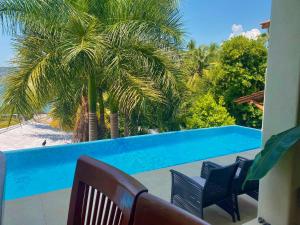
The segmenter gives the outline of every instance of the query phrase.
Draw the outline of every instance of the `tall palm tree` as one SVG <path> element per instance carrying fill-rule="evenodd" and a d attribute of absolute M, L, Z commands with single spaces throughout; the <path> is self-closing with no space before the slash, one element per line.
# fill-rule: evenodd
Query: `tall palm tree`
<path fill-rule="evenodd" d="M 196 41 L 194 40 L 190 40 L 187 45 L 187 49 L 190 50 L 194 50 L 196 47 Z"/>
<path fill-rule="evenodd" d="M 209 45 L 202 45 L 198 47 L 193 47 L 188 49 L 190 50 L 183 52 L 183 63 L 185 70 L 186 75 L 187 73 L 187 82 L 188 86 L 192 89 L 197 89 L 197 85 L 210 68 L 215 64 L 219 56 L 219 45 L 213 43 Z M 190 43 L 189 46 L 193 45 L 195 45 Z"/>
<path fill-rule="evenodd" d="M 17 48 L 18 54 L 16 58 L 16 63 L 19 67 L 15 74 L 8 79 L 3 110 L 31 115 L 50 101 L 57 99 L 58 93 L 64 90 L 65 95 L 71 94 L 65 83 L 72 85 L 79 84 L 80 90 L 88 89 L 87 93 L 80 92 L 82 97 L 86 93 L 88 97 L 89 119 L 89 140 L 97 140 L 97 122 L 96 109 L 98 84 L 104 82 L 108 84 L 108 91 L 120 109 L 130 112 L 147 99 L 162 102 L 163 98 L 158 87 L 171 88 L 175 87 L 177 68 L 172 62 L 174 53 L 180 41 L 182 32 L 176 0 L 166 0 L 162 1 L 150 0 L 94 0 L 90 1 L 80 0 L 54 0 L 50 1 L 30 0 L 2 0 L 0 4 L 0 12 L 3 28 L 13 32 L 19 31 L 21 35 Z M 81 98 L 76 98 L 75 105 L 79 108 Z M 15 94 L 9 85 L 14 85 L 18 90 Z M 30 46 L 23 45 L 30 39 Z M 14 106 L 9 105 L 13 100 Z M 36 51 L 27 53 L 33 49 Z"/>
<path fill-rule="evenodd" d="M 106 130 L 105 117 L 105 113 L 104 96 L 103 89 L 100 88 L 99 91 L 99 96 L 98 100 L 99 108 L 99 127 L 98 125 L 99 131 L 99 138 L 102 139 L 104 138 Z"/>

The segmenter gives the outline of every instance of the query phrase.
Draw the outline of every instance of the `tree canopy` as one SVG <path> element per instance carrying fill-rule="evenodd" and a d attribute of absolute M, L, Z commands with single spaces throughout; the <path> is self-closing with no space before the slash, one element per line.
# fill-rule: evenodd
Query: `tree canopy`
<path fill-rule="evenodd" d="M 260 128 L 262 121 L 262 112 L 254 106 L 246 104 L 238 105 L 234 103 L 235 99 L 264 89 L 267 54 L 265 45 L 266 35 L 262 35 L 258 40 L 252 40 L 242 36 L 234 37 L 220 44 L 200 45 L 191 40 L 184 49 L 182 42 L 183 32 L 177 0 L 106 0 L 102 1 L 96 0 L 53 0 L 49 1 L 31 0 L 1 0 L 0 5 L 0 19 L 3 30 L 14 34 L 16 54 L 14 62 L 17 66 L 4 81 L 4 89 L 1 113 L 20 114 L 28 118 L 41 111 L 49 104 L 51 108 L 50 115 L 59 122 L 59 126 L 66 129 L 74 129 L 74 133 L 79 141 L 92 140 L 105 137 L 118 137 L 120 130 L 122 135 L 145 133 L 151 128 L 163 131 L 237 124 Z M 111 130 L 109 136 L 107 128 Z"/>
<path fill-rule="evenodd" d="M 252 40 L 242 36 L 238 36 L 223 43 L 220 53 L 220 63 L 216 69 L 213 72 L 214 79 L 213 90 L 216 96 L 223 96 L 227 108 L 231 115 L 235 117 L 237 124 L 254 127 L 261 127 L 262 121 L 262 112 L 254 106 L 248 104 L 238 105 L 233 101 L 240 97 L 245 96 L 264 89 L 265 76 L 267 61 L 267 50 L 262 41 Z"/>
<path fill-rule="evenodd" d="M 106 92 L 109 96 L 107 105 L 101 105 L 110 107 L 110 112 L 131 115 L 135 110 L 141 111 L 150 104 L 167 104 L 167 95 L 176 95 L 178 81 L 180 74 L 176 60 L 177 50 L 181 43 L 182 34 L 180 17 L 176 0 L 157 1 L 153 0 L 126 0 L 122 1 L 114 0 L 105 1 L 63 0 L 44 1 L 34 0 L 3 0 L 0 4 L 0 15 L 2 19 L 2 27 L 13 33 L 19 32 L 20 36 L 16 37 L 16 47 L 17 55 L 15 62 L 18 66 L 17 70 L 8 77 L 5 84 L 4 100 L 2 106 L 2 112 L 22 114 L 29 118 L 51 102 L 52 115 L 60 119 L 62 123 L 74 123 L 78 109 L 84 105 L 88 108 L 89 125 L 92 141 L 97 137 L 97 118 L 98 90 Z M 88 104 L 83 103 L 86 96 L 88 97 Z"/>

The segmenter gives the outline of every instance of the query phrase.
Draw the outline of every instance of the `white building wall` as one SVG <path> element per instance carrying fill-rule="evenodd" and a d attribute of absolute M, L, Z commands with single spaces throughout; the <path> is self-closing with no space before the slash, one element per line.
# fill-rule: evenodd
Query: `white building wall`
<path fill-rule="evenodd" d="M 300 88 L 300 0 L 273 0 L 270 34 L 270 45 L 268 63 L 268 68 L 266 84 L 265 111 L 263 126 L 264 136 L 264 142 L 269 139 L 271 135 L 276 134 L 300 124 L 299 116 Z M 273 225 L 300 225 L 300 221 L 299 217 L 300 211 L 299 205 L 297 205 L 297 191 L 300 186 L 300 145 L 282 159 L 282 161 L 261 181 L 258 216 L 262 217 L 269 223 Z M 256 224 L 257 222 L 251 223 Z"/>

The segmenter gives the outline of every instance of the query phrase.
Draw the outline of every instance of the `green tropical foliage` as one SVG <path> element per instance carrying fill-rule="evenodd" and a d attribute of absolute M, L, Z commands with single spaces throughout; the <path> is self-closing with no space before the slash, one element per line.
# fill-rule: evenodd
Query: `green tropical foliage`
<path fill-rule="evenodd" d="M 190 40 L 187 45 L 187 49 L 190 51 L 195 49 L 196 47 L 196 41 L 194 40 Z"/>
<path fill-rule="evenodd" d="M 178 113 L 179 113 L 178 117 L 180 121 L 180 126 L 186 129 L 197 128 L 231 125 L 235 123 L 234 118 L 229 115 L 226 108 L 224 106 L 224 102 L 220 96 L 214 96 L 211 91 L 213 87 L 211 79 L 215 77 L 211 73 L 219 63 L 220 47 L 215 44 L 207 45 L 202 45 L 199 47 L 194 46 L 193 48 L 189 47 L 196 44 L 191 42 L 188 45 L 188 51 L 183 53 L 182 67 L 185 75 L 184 80 L 185 84 L 182 91 L 183 95 L 182 95 L 180 107 Z"/>
<path fill-rule="evenodd" d="M 106 1 L 85 1 L 81 0 L 65 1 L 61 0 L 47 1 L 32 0 L 18 1 L 5 0 L 0 2 L 0 12 L 3 27 L 14 33 L 19 31 L 20 37 L 16 39 L 16 50 L 18 54 L 15 61 L 19 69 L 7 79 L 2 112 L 17 113 L 31 117 L 51 101 L 53 107 L 52 113 L 68 123 L 75 121 L 74 115 L 81 104 L 82 96 L 88 96 L 89 120 L 89 128 L 90 140 L 95 140 L 97 136 L 97 89 L 103 89 L 108 93 L 115 106 L 112 112 L 121 111 L 130 114 L 134 110 L 145 106 L 146 102 L 166 103 L 165 93 L 172 94 L 176 92 L 177 81 L 180 73 L 176 63 L 176 50 L 180 43 L 182 34 L 180 19 L 176 0 L 154 1 L 142 0 Z M 66 105 L 69 100 L 71 106 Z"/>
<path fill-rule="evenodd" d="M 184 117 L 185 123 L 187 128 L 191 129 L 196 128 L 204 128 L 221 126 L 226 125 L 231 125 L 235 124 L 235 119 L 229 114 L 227 110 L 224 106 L 224 103 L 221 98 L 218 103 L 210 93 L 205 95 L 201 96 L 197 99 L 195 99 L 188 109 Z"/>
<path fill-rule="evenodd" d="M 262 41 L 251 40 L 243 36 L 239 36 L 231 39 L 223 43 L 220 55 L 220 63 L 213 73 L 215 77 L 213 87 L 213 91 L 216 96 L 223 96 L 224 98 L 225 104 L 230 114 L 236 118 L 236 122 L 241 125 L 260 128 L 262 124 L 262 112 L 254 106 L 248 104 L 238 105 L 233 101 L 240 97 L 245 96 L 264 89 L 265 76 L 267 59 L 267 50 Z"/>
<path fill-rule="evenodd" d="M 15 125 L 20 124 L 21 120 L 14 118 L 0 118 L 0 129 L 5 128 L 9 127 L 7 126 L 11 126 Z"/>
<path fill-rule="evenodd" d="M 210 69 L 214 66 L 218 59 L 219 53 L 218 55 L 219 46 L 215 44 L 212 44 L 208 46 L 204 45 L 201 46 L 197 48 L 195 43 L 191 41 L 188 45 L 189 50 L 183 53 L 183 68 L 184 72 L 187 76 L 187 81 L 186 81 L 190 87 L 195 87 L 202 79 L 207 73 L 209 69 Z"/>
<path fill-rule="evenodd" d="M 261 127 L 262 112 L 254 106 L 246 104 L 236 106 L 234 99 L 263 89 L 267 50 L 265 46 L 265 34 L 257 40 L 251 40 L 244 37 L 236 37 L 226 41 L 220 45 L 214 44 L 197 46 L 196 41 L 190 41 L 184 50 L 182 43 L 183 32 L 177 0 L 94 0 L 90 1 L 80 0 L 1 0 L 0 5 L 0 20 L 3 31 L 14 34 L 16 56 L 13 63 L 17 66 L 3 82 L 4 88 L 0 110 L 0 114 L 18 114 L 28 119 L 44 110 L 45 106 L 50 106 L 50 115 L 64 129 L 74 129 L 74 141 L 83 141 L 147 133 L 152 129 L 163 131 L 237 124 L 255 127 Z"/>
<path fill-rule="evenodd" d="M 264 177 L 276 164 L 278 162 L 283 158 L 285 154 L 293 148 L 293 146 L 297 144 L 300 140 L 300 127 L 295 127 L 293 128 L 273 136 L 267 141 L 264 148 L 261 152 L 256 155 L 254 162 L 248 173 L 247 178 L 245 182 L 248 180 L 258 180 Z"/>
<path fill-rule="evenodd" d="M 235 100 L 240 97 L 245 96 L 264 89 L 264 85 L 267 55 L 267 50 L 265 46 L 265 34 L 257 40 L 251 40 L 245 37 L 241 36 L 230 39 L 226 41 L 220 46 L 213 44 L 206 46 L 203 45 L 198 48 L 194 42 L 188 43 L 188 50 L 183 53 L 182 67 L 185 75 L 184 81 L 185 85 L 183 92 L 179 113 L 179 118 L 181 121 L 181 126 L 186 128 L 189 127 L 215 126 L 213 122 L 210 124 L 205 122 L 210 120 L 202 116 L 207 114 L 215 120 L 220 117 L 220 112 L 211 109 L 210 105 L 205 102 L 212 102 L 212 106 L 216 104 L 226 110 L 226 115 L 229 113 L 229 124 L 225 116 L 222 121 L 215 124 L 224 125 L 236 123 L 241 125 L 260 128 L 262 124 L 262 116 L 263 112 L 254 105 L 248 104 L 236 105 Z M 195 109 L 196 105 L 204 112 L 199 116 L 199 110 Z M 187 123 L 187 117 L 192 124 L 188 127 Z"/>

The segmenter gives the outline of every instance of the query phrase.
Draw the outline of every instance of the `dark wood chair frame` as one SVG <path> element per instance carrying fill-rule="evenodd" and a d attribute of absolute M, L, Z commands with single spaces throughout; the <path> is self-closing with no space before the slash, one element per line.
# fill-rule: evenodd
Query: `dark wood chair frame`
<path fill-rule="evenodd" d="M 75 175 L 71 196 L 67 225 L 99 224 L 118 225 L 128 225 L 132 223 L 132 215 L 136 205 L 137 197 L 142 193 L 147 192 L 147 188 L 130 176 L 115 168 L 107 164 L 85 156 L 83 156 L 78 160 Z"/>
<path fill-rule="evenodd" d="M 148 193 L 143 193 L 138 197 L 137 206 L 134 218 L 134 225 L 209 225 L 209 224 L 197 217 L 163 200 Z"/>

